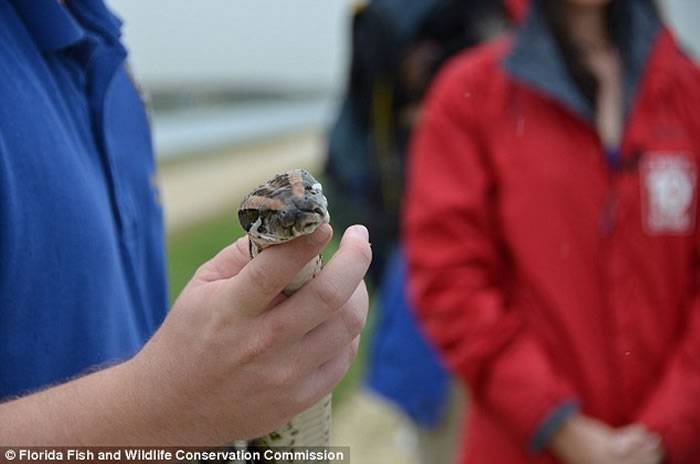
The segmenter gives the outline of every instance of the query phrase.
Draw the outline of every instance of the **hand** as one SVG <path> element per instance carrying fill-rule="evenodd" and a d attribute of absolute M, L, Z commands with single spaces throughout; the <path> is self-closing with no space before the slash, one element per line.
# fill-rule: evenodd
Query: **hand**
<path fill-rule="evenodd" d="M 631 425 L 615 430 L 613 438 L 613 452 L 617 457 L 625 462 L 640 464 L 660 464 L 665 456 L 661 445 L 661 438 L 656 434 L 649 431 L 641 424 L 631 424 Z"/>
<path fill-rule="evenodd" d="M 323 225 L 312 235 L 266 249 L 253 260 L 249 259 L 247 238 L 242 238 L 200 268 L 179 297 L 162 326 L 140 353 L 129 362 L 140 387 L 153 392 L 139 405 L 147 416 L 161 413 L 163 433 L 171 444 L 221 445 L 237 439 L 248 439 L 268 433 L 327 394 L 345 374 L 357 352 L 360 333 L 366 321 L 368 298 L 363 279 L 372 258 L 365 227 L 355 226 L 347 230 L 335 255 L 318 276 L 289 298 L 282 296 L 280 292 L 303 266 L 317 255 L 333 234 L 329 225 Z"/>
<path fill-rule="evenodd" d="M 657 464 L 662 461 L 663 455 L 659 440 L 639 425 L 633 425 L 616 430 L 599 421 L 583 415 L 578 415 L 569 419 L 554 436 L 550 447 L 557 458 L 568 464 Z"/>
<path fill-rule="evenodd" d="M 577 415 L 568 419 L 554 435 L 550 446 L 554 454 L 566 464 L 604 464 L 613 463 L 612 444 L 612 429 L 603 423 L 583 415 Z"/>

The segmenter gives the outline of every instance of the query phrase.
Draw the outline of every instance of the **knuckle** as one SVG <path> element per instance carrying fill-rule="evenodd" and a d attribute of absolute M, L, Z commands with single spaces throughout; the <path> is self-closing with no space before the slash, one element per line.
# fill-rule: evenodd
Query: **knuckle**
<path fill-rule="evenodd" d="M 325 307 L 330 310 L 334 310 L 339 307 L 345 302 L 342 300 L 341 293 L 336 285 L 329 279 L 322 282 L 316 278 L 317 285 L 313 286 L 315 298 Z"/>
<path fill-rule="evenodd" d="M 244 350 L 244 358 L 249 361 L 251 361 L 263 356 L 273 350 L 276 339 L 268 330 L 259 330 L 257 334 L 250 343 L 246 344 Z"/>
<path fill-rule="evenodd" d="M 201 280 L 206 281 L 211 280 L 212 271 L 211 266 L 211 261 L 208 261 L 201 264 L 196 270 L 193 275 L 193 280 Z"/>
<path fill-rule="evenodd" d="M 277 369 L 275 378 L 277 385 L 283 389 L 287 392 L 292 391 L 297 383 L 298 383 L 299 377 L 297 369 L 295 369 L 293 363 L 284 366 Z"/>
<path fill-rule="evenodd" d="M 259 343 L 251 343 L 241 349 L 239 359 L 241 365 L 245 366 L 254 364 L 263 352 L 260 348 Z"/>
<path fill-rule="evenodd" d="M 350 336 L 354 337 L 360 333 L 364 327 L 365 323 L 365 318 L 362 313 L 362 312 L 352 306 L 353 305 L 348 305 L 343 318 L 346 331 Z"/>
<path fill-rule="evenodd" d="M 298 385 L 304 377 L 306 370 L 304 364 L 304 358 L 301 354 L 299 351 L 299 354 L 294 357 L 295 361 L 287 364 L 286 369 L 286 374 L 287 382 L 293 385 Z"/>
<path fill-rule="evenodd" d="M 288 385 L 288 376 L 287 369 L 281 367 L 272 368 L 268 373 L 267 377 L 274 390 L 285 390 Z"/>
<path fill-rule="evenodd" d="M 248 258 L 250 257 L 249 244 L 249 239 L 247 235 L 238 239 L 234 244 L 239 254 Z"/>
<path fill-rule="evenodd" d="M 279 317 L 275 317 L 277 314 L 266 313 L 267 317 L 265 317 L 264 330 L 271 344 L 275 341 L 282 340 L 285 336 L 287 329 L 285 322 Z"/>
<path fill-rule="evenodd" d="M 305 409 L 310 406 L 313 402 L 314 398 L 311 394 L 310 388 L 304 382 L 302 384 L 292 389 L 289 395 L 290 402 L 291 402 L 295 410 L 301 410 Z"/>
<path fill-rule="evenodd" d="M 270 352 L 274 350 L 276 343 L 277 339 L 275 335 L 272 331 L 268 330 L 263 330 L 259 336 L 258 341 L 258 349 L 261 354 Z"/>
<path fill-rule="evenodd" d="M 363 304 L 365 307 L 365 311 L 369 310 L 368 309 L 369 297 L 367 286 L 364 280 L 362 280 L 359 285 L 357 290 L 355 291 L 359 291 L 361 300 Z"/>
<path fill-rule="evenodd" d="M 350 350 L 347 350 L 342 356 L 342 357 L 336 365 L 333 374 L 334 384 L 342 380 L 349 370 L 352 364 L 354 357 L 349 356 Z"/>
<path fill-rule="evenodd" d="M 266 270 L 257 265 L 251 265 L 248 269 L 248 283 L 258 292 L 264 295 L 274 295 L 278 291 L 276 283 L 270 277 Z"/>
<path fill-rule="evenodd" d="M 353 361 L 357 355 L 359 351 L 360 342 L 360 338 L 358 337 L 353 340 L 353 341 L 350 346 L 349 351 L 349 361 L 351 365 Z"/>

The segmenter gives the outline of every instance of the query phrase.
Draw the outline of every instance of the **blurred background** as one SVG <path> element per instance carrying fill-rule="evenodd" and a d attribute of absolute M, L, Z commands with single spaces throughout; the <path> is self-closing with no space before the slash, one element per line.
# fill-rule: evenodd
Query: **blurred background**
<path fill-rule="evenodd" d="M 349 79 L 352 48 L 352 19 L 359 6 L 349 0 L 227 0 L 148 2 L 136 0 L 108 0 L 109 5 L 124 21 L 124 38 L 130 50 L 130 64 L 150 108 L 160 172 L 161 195 L 167 219 L 169 266 L 172 297 L 176 296 L 195 270 L 204 261 L 241 234 L 235 214 L 242 195 L 277 172 L 304 166 L 327 183 L 333 180 L 322 177 L 328 151 L 328 130 L 338 116 Z M 353 461 L 362 463 L 413 462 L 417 442 L 404 416 L 385 402 L 361 393 L 367 342 L 352 371 L 335 393 L 334 443 L 352 448 Z M 696 0 L 665 0 L 659 3 L 678 37 L 690 53 L 700 58 L 700 3 Z M 343 217 L 344 203 L 331 204 L 331 213 Z M 374 325 L 371 320 L 365 341 L 370 340 Z"/>

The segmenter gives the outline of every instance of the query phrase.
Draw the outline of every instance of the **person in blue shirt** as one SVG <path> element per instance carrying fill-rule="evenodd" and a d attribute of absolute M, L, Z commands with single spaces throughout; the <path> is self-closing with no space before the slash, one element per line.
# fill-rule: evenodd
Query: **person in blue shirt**
<path fill-rule="evenodd" d="M 162 214 L 154 181 L 155 169 L 148 123 L 143 104 L 125 68 L 126 51 L 120 41 L 120 21 L 98 0 L 0 0 L 0 402 L 0 443 L 8 445 L 129 444 L 218 444 L 265 434 L 322 397 L 342 378 L 354 356 L 367 310 L 367 294 L 362 279 L 372 258 L 364 226 L 349 227 L 334 258 L 319 276 L 288 300 L 278 296 L 282 288 L 328 241 L 333 231 L 326 225 L 311 236 L 271 249 L 250 262 L 246 238 L 228 247 L 200 268 L 168 313 L 167 308 Z"/>

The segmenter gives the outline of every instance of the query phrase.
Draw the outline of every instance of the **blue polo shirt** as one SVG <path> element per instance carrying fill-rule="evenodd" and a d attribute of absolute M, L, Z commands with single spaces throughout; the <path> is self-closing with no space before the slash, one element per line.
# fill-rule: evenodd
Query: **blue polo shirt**
<path fill-rule="evenodd" d="M 24 393 L 68 379 L 97 366 L 123 360 L 138 351 L 164 318 L 167 306 L 162 214 L 154 181 L 155 167 L 147 117 L 140 97 L 125 69 L 126 52 L 120 41 L 120 21 L 107 10 L 101 0 L 70 0 L 64 7 L 55 0 L 0 0 L 0 399 Z"/>

